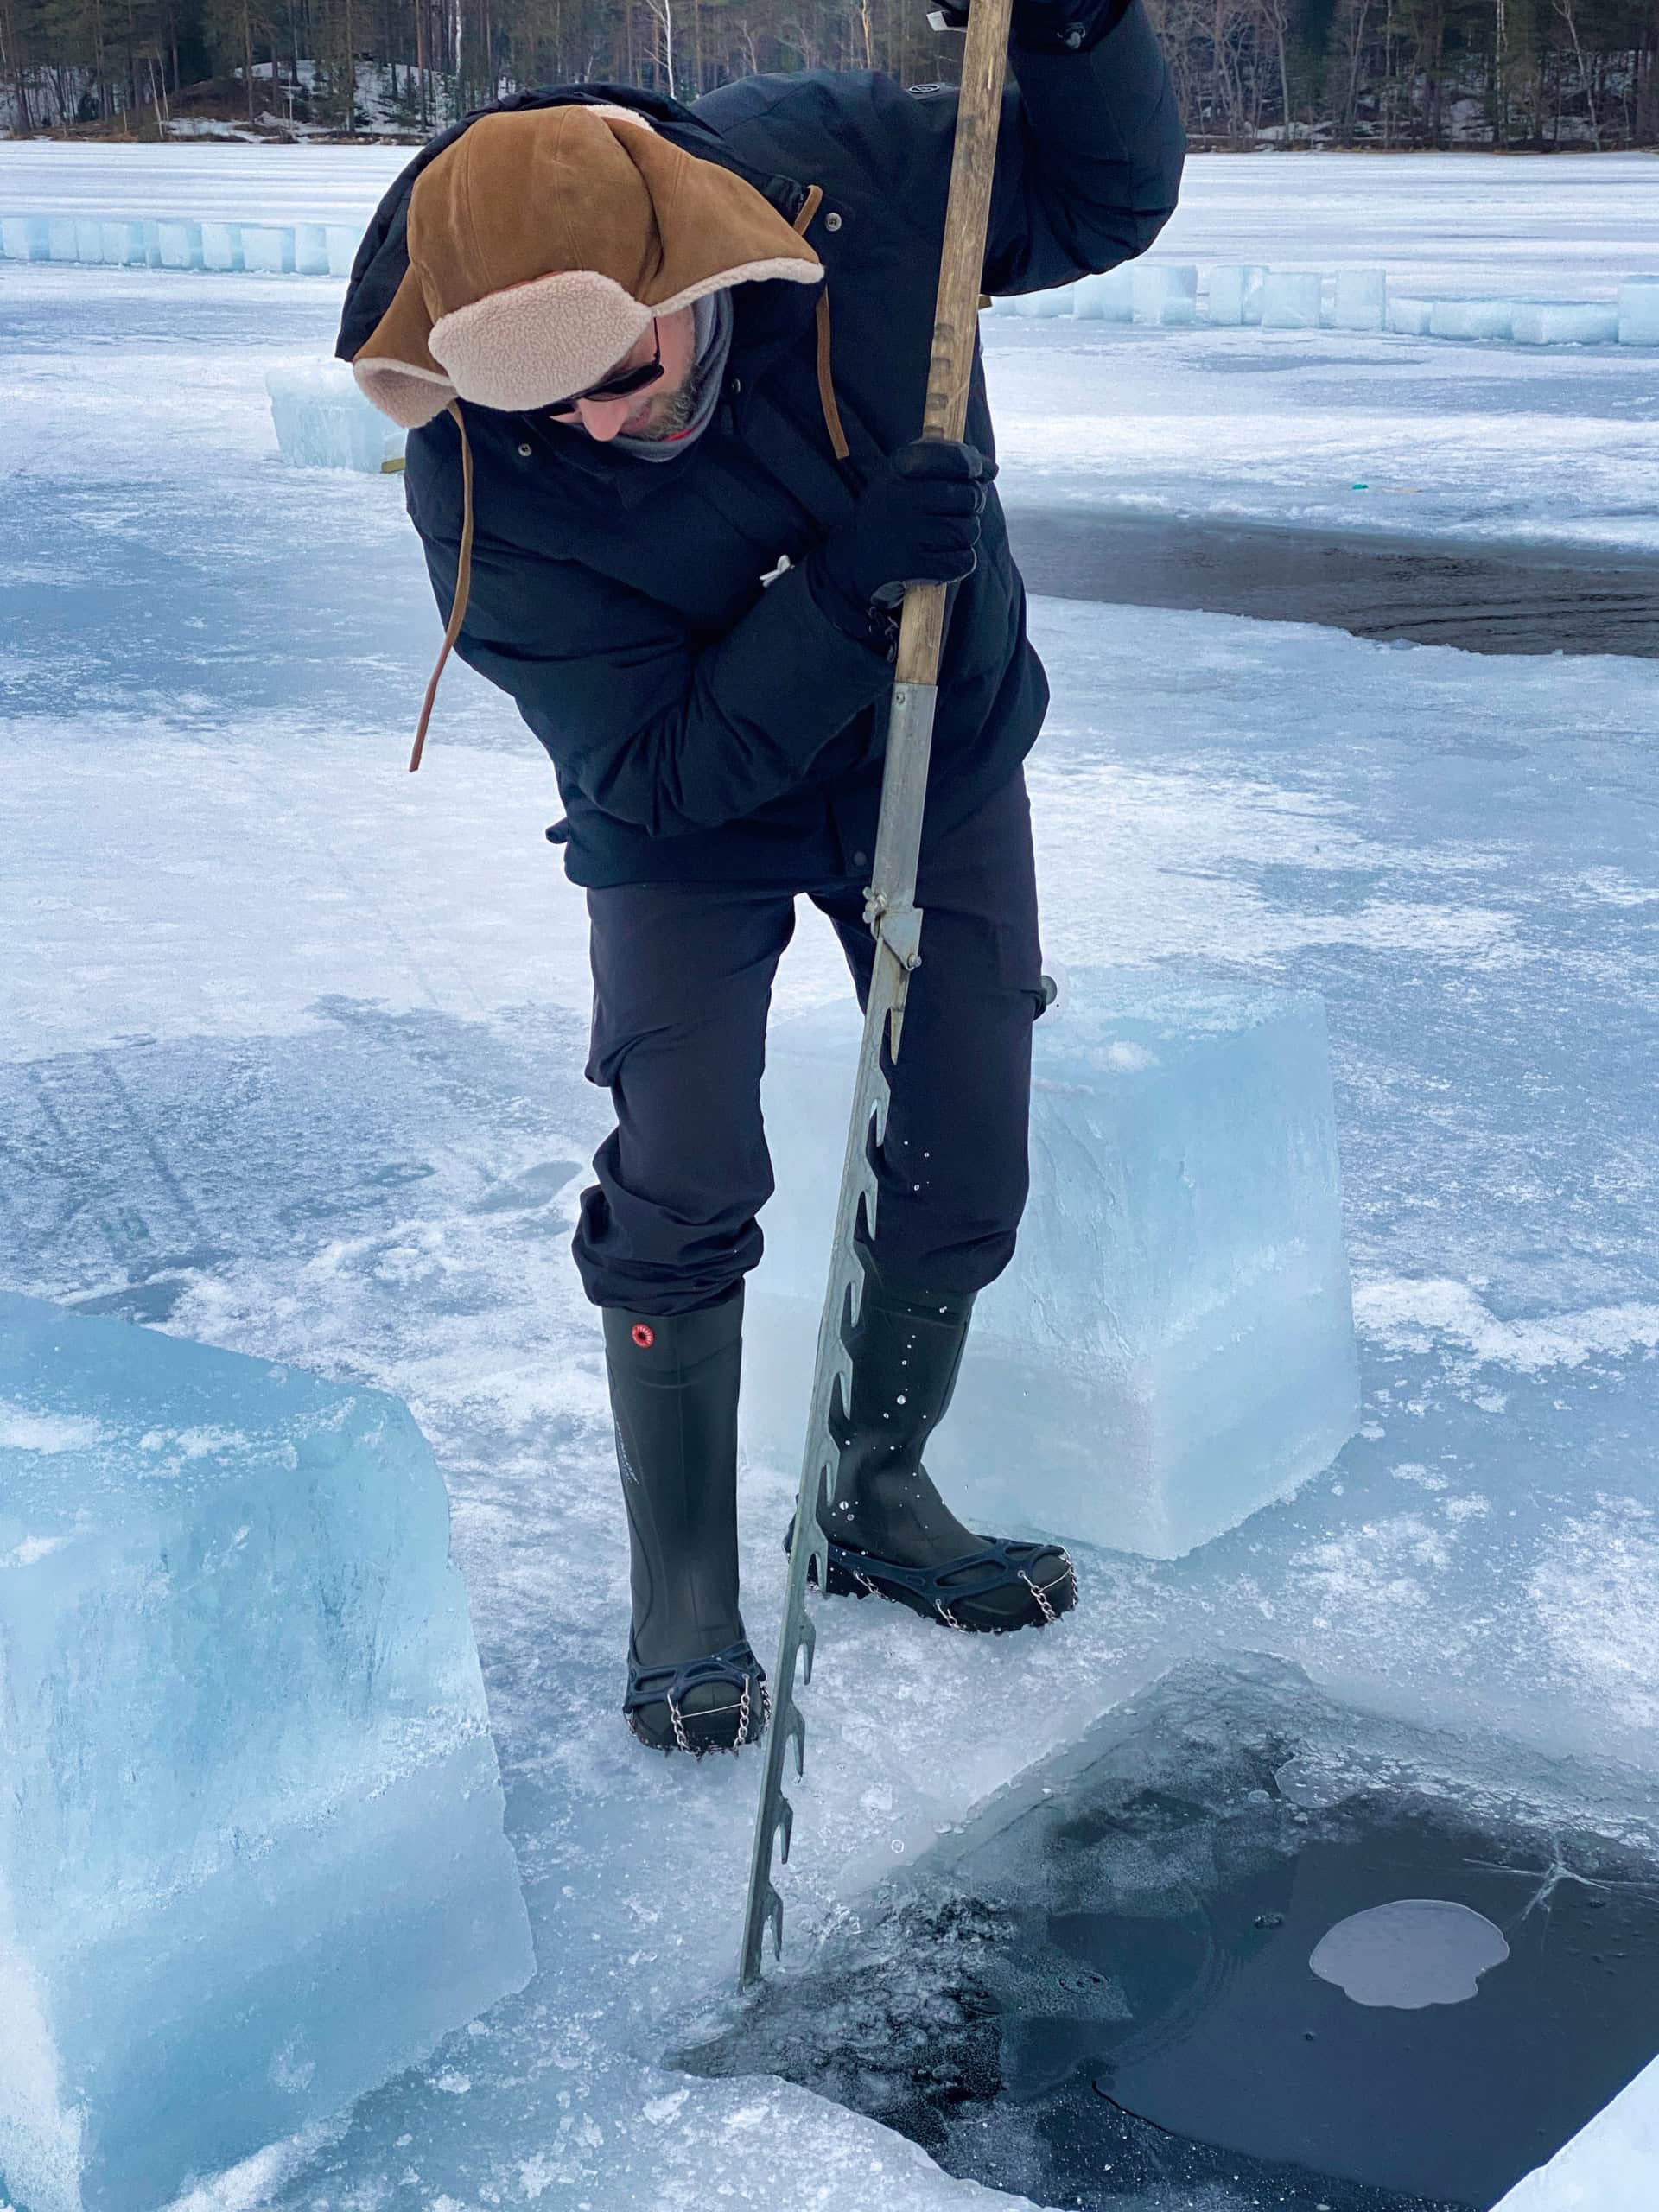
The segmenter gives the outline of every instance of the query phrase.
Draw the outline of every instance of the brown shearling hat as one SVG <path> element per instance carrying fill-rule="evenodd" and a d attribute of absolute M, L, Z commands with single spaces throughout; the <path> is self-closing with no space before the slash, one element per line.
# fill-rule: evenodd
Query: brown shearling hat
<path fill-rule="evenodd" d="M 653 318 L 742 282 L 779 278 L 811 284 L 823 276 L 817 255 L 757 190 L 737 175 L 677 148 L 632 110 L 594 103 L 484 116 L 440 156 L 416 180 L 407 213 L 409 268 L 387 311 L 352 364 L 361 390 L 390 418 L 410 429 L 430 421 L 455 398 L 511 412 L 550 406 L 600 381 L 639 339 Z"/>

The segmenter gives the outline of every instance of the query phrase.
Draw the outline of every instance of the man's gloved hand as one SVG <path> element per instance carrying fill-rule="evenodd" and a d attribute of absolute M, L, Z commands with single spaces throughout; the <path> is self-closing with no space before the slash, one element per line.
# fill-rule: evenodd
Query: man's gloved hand
<path fill-rule="evenodd" d="M 955 582 L 972 573 L 988 486 L 997 467 L 968 443 L 918 439 L 889 455 L 885 471 L 864 486 L 851 516 L 831 532 L 811 559 L 834 619 L 855 636 L 868 633 L 872 604 L 895 596 L 909 583 Z"/>
<path fill-rule="evenodd" d="M 1087 52 L 1104 37 L 1128 10 L 1131 0 L 1012 0 L 1012 43 L 1021 50 L 1040 53 Z M 929 21 L 937 30 L 966 30 L 968 0 L 944 0 L 930 13 Z"/>

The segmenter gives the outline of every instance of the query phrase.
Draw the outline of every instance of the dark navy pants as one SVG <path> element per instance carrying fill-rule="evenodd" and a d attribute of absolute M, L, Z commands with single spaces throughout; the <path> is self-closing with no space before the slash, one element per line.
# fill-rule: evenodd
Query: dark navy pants
<path fill-rule="evenodd" d="M 592 1301 L 666 1317 L 717 1304 L 761 1256 L 758 1214 L 774 1189 L 759 1096 L 772 980 L 794 926 L 794 893 L 735 885 L 637 884 L 588 891 L 594 995 L 588 1080 L 611 1090 L 618 1125 L 594 1157 L 598 1184 L 584 1192 L 574 1254 Z M 1031 1032 L 1043 1000 L 1030 821 L 1023 777 L 1017 777 L 961 826 L 924 845 L 917 898 L 924 910 L 923 961 L 911 984 L 882 1161 L 874 1257 L 897 1281 L 958 1295 L 983 1288 L 1007 1265 L 1027 1193 Z M 865 874 L 855 880 L 800 886 L 836 927 L 862 1004 L 873 965 L 874 942 L 863 918 Z"/>

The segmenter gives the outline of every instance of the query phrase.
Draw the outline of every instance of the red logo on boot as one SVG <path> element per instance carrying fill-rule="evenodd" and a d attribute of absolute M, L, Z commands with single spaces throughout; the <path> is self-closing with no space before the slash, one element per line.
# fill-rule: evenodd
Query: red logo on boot
<path fill-rule="evenodd" d="M 632 1326 L 631 1332 L 632 1341 L 636 1347 L 643 1351 L 648 1351 L 654 1346 L 655 1338 L 653 1330 L 645 1323 L 638 1323 Z"/>

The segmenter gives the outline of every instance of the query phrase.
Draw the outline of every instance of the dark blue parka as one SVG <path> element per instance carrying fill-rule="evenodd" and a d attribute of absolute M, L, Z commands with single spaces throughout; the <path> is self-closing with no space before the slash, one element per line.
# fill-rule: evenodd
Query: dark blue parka
<path fill-rule="evenodd" d="M 546 416 L 464 407 L 474 468 L 475 537 L 461 656 L 512 696 L 558 772 L 569 875 L 584 886 L 671 880 L 803 885 L 856 875 L 873 852 L 891 666 L 878 632 L 850 636 L 819 603 L 799 562 L 851 510 L 858 487 L 887 453 L 919 435 L 956 110 L 954 88 L 905 89 L 887 76 L 817 71 L 741 79 L 687 109 L 658 96 L 597 86 L 515 96 L 504 107 L 603 97 L 635 105 L 676 144 L 741 174 L 792 222 L 815 183 L 824 196 L 805 234 L 825 265 L 833 334 L 832 381 L 851 461 L 835 460 L 819 401 L 813 287 L 771 282 L 738 286 L 724 394 L 708 431 L 672 461 L 642 463 Z M 1138 0 L 1088 52 L 1015 52 L 1003 113 L 983 288 L 993 295 L 1038 291 L 1116 264 L 1148 246 L 1174 206 L 1184 145 L 1165 67 Z M 1037 738 L 1048 690 L 1026 632 L 1024 595 L 993 493 L 976 570 L 953 594 L 936 724 L 929 823 L 959 822 L 1012 774 Z M 409 438 L 405 495 L 446 616 L 455 589 L 462 510 L 460 438 L 442 415 Z M 414 176 L 455 132 L 428 147 L 387 194 L 353 270 L 338 351 L 349 359 L 371 334 L 407 266 L 404 219 Z M 988 454 L 995 449 L 982 365 L 976 360 L 966 437 Z"/>

